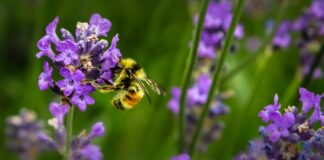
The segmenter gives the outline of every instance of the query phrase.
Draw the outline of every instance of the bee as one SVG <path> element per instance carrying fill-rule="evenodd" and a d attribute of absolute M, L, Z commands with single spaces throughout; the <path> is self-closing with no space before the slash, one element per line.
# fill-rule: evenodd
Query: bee
<path fill-rule="evenodd" d="M 165 95 L 165 91 L 164 91 L 163 87 L 146 75 L 144 69 L 134 60 L 130 58 L 126 58 L 120 60 L 114 70 L 113 69 L 114 75 L 113 85 L 106 85 L 98 87 L 101 92 L 120 91 L 117 95 L 113 98 L 112 103 L 117 109 L 126 110 L 131 109 L 137 105 L 142 99 L 146 95 L 151 104 L 151 97 L 150 99 L 146 85 L 148 86 L 155 92 L 159 95 Z"/>

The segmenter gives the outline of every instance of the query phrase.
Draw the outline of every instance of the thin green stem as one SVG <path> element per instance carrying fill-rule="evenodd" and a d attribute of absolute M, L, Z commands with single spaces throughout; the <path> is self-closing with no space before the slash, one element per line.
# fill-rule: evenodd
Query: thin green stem
<path fill-rule="evenodd" d="M 72 106 L 70 109 L 69 113 L 68 111 L 67 120 L 67 134 L 66 143 L 64 155 L 64 159 L 67 160 L 68 160 L 69 153 L 70 147 L 70 142 L 72 137 L 73 131 L 73 120 L 74 108 L 76 107 Z"/>
<path fill-rule="evenodd" d="M 216 70 L 214 73 L 211 87 L 210 88 L 207 100 L 203 108 L 201 115 L 200 115 L 197 127 L 194 133 L 193 139 L 192 139 L 189 150 L 189 154 L 192 156 L 193 155 L 196 148 L 196 146 L 200 137 L 204 121 L 208 113 L 210 104 L 211 104 L 212 98 L 217 88 L 217 86 L 222 68 L 226 58 L 226 55 L 229 51 L 233 37 L 234 31 L 238 22 L 240 18 L 241 13 L 245 0 L 238 0 L 238 2 L 234 12 L 234 15 L 230 25 L 230 27 L 226 36 L 224 46 L 220 54 L 219 60 L 217 64 Z"/>
<path fill-rule="evenodd" d="M 193 34 L 193 41 L 192 46 L 190 50 L 186 65 L 182 88 L 181 90 L 180 105 L 179 126 L 179 134 L 180 138 L 179 151 L 181 154 L 184 150 L 184 146 L 185 128 L 185 109 L 187 93 L 187 89 L 188 89 L 191 77 L 197 55 L 197 51 L 202 32 L 204 22 L 206 13 L 208 6 L 210 0 L 203 0 L 202 3 L 201 8 L 199 13 L 198 22 Z"/>
<path fill-rule="evenodd" d="M 311 81 L 311 80 L 316 69 L 320 63 L 322 58 L 324 55 L 324 44 L 322 44 L 320 48 L 319 53 L 317 53 L 315 58 L 311 66 L 307 75 L 306 75 L 304 80 L 303 81 L 302 85 L 303 87 L 307 87 Z"/>

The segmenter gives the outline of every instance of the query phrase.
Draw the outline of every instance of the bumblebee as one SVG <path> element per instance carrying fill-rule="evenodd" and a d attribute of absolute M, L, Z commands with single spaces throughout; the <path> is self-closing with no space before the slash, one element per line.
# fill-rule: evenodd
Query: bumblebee
<path fill-rule="evenodd" d="M 126 59 L 121 59 L 113 71 L 114 73 L 114 77 L 113 84 L 99 87 L 100 92 L 107 92 L 115 90 L 120 92 L 113 98 L 112 103 L 115 107 L 122 110 L 126 110 L 131 109 L 137 105 L 146 94 L 150 104 L 151 103 L 151 99 L 148 94 L 148 89 L 147 91 L 146 85 L 148 86 L 155 92 L 159 95 L 165 95 L 164 89 L 156 82 L 147 76 L 143 68 L 134 60 L 130 58 L 124 58 Z"/>

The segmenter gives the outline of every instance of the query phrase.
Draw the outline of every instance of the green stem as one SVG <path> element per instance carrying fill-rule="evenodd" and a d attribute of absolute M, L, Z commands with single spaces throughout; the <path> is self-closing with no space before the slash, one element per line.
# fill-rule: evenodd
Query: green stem
<path fill-rule="evenodd" d="M 67 134 L 66 143 L 64 155 L 64 159 L 67 160 L 68 160 L 69 155 L 70 145 L 71 143 L 70 142 L 72 137 L 73 131 L 73 120 L 74 108 L 76 107 L 72 106 L 70 109 L 69 113 L 68 111 L 67 120 Z"/>
<path fill-rule="evenodd" d="M 320 63 L 322 58 L 324 55 L 324 44 L 322 44 L 320 48 L 319 53 L 317 53 L 315 58 L 313 62 L 307 75 L 306 75 L 304 80 L 303 81 L 302 85 L 303 87 L 307 87 L 309 84 L 311 80 L 316 69 Z"/>
<path fill-rule="evenodd" d="M 230 27 L 227 34 L 226 35 L 224 46 L 220 54 L 219 60 L 217 64 L 216 70 L 214 73 L 211 87 L 210 88 L 207 100 L 203 108 L 201 115 L 200 115 L 197 127 L 194 133 L 193 139 L 192 139 L 189 150 L 189 154 L 192 156 L 193 155 L 201 133 L 203 124 L 209 110 L 209 107 L 211 103 L 212 99 L 213 96 L 217 88 L 217 86 L 222 68 L 228 52 L 230 48 L 233 37 L 234 31 L 238 22 L 240 18 L 241 13 L 245 0 L 238 0 L 238 3 L 236 8 L 235 9 L 233 18 L 231 22 Z"/>
<path fill-rule="evenodd" d="M 206 13 L 208 6 L 210 0 L 203 0 L 199 14 L 197 26 L 194 31 L 193 35 L 193 39 L 192 46 L 190 50 L 186 65 L 185 73 L 183 81 L 182 89 L 181 90 L 180 105 L 179 126 L 179 134 L 180 138 L 179 151 L 181 154 L 184 150 L 184 146 L 185 130 L 185 109 L 187 93 L 187 89 L 188 89 L 191 77 L 197 55 L 197 51 L 202 32 L 204 22 Z"/>

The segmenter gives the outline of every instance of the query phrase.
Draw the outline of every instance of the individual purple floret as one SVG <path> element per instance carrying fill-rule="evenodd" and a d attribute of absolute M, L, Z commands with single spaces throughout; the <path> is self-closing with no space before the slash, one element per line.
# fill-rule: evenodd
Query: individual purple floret
<path fill-rule="evenodd" d="M 208 8 L 205 19 L 204 27 L 202 33 L 202 38 L 201 38 L 198 50 L 198 54 L 199 58 L 215 58 L 217 53 L 222 47 L 227 31 L 228 31 L 233 14 L 232 13 L 232 5 L 229 1 L 223 0 L 220 2 L 211 1 L 208 7 Z M 234 37 L 238 39 L 242 38 L 244 34 L 243 27 L 242 25 L 238 25 L 235 30 L 234 33 Z"/>
<path fill-rule="evenodd" d="M 42 122 L 38 120 L 35 113 L 27 110 L 21 110 L 20 114 L 18 115 L 8 117 L 6 123 L 6 127 L 5 131 L 7 142 L 7 147 L 20 157 L 21 160 L 32 160 L 37 159 L 39 153 L 43 151 L 48 149 L 46 145 L 40 140 L 39 141 L 38 136 L 39 134 L 44 132 L 44 126 Z"/>
<path fill-rule="evenodd" d="M 40 74 L 38 82 L 40 90 L 46 90 L 50 87 L 52 87 L 54 82 L 53 81 L 52 76 L 53 68 L 48 65 L 50 64 L 46 61 L 45 60 L 43 67 L 43 72 Z"/>
<path fill-rule="evenodd" d="M 78 106 L 81 111 L 86 110 L 86 105 L 94 104 L 94 100 L 89 94 L 96 90 L 92 82 L 99 84 L 111 84 L 113 76 L 113 70 L 117 64 L 121 57 L 120 51 L 116 46 L 119 39 L 117 34 L 114 36 L 109 47 L 108 41 L 104 39 L 100 39 L 102 35 L 105 37 L 110 30 L 111 26 L 111 22 L 107 19 L 103 18 L 98 14 L 93 14 L 90 19 L 89 23 L 85 22 L 78 22 L 76 26 L 75 37 L 68 30 L 61 28 L 61 36 L 57 35 L 56 31 L 59 20 L 57 16 L 46 28 L 46 35 L 41 38 L 37 45 L 40 51 L 36 55 L 38 58 L 47 57 L 50 63 L 46 62 L 44 64 L 44 70 L 39 77 L 39 81 L 38 83 L 41 90 L 51 89 L 56 93 L 64 97 L 73 105 Z M 62 78 L 58 80 L 53 80 L 52 76 L 53 68 L 58 68 L 59 71 Z M 86 87 L 90 87 L 93 89 L 83 89 Z"/>
<path fill-rule="evenodd" d="M 322 96 L 309 91 L 304 88 L 300 88 L 299 92 L 300 94 L 300 100 L 302 103 L 301 111 L 299 112 L 296 106 L 289 107 L 285 109 L 284 113 L 279 110 L 280 106 L 277 94 L 275 97 L 275 103 L 271 105 L 266 106 L 259 114 L 263 121 L 269 124 L 265 127 L 260 127 L 259 132 L 263 139 L 259 141 L 251 141 L 248 152 L 238 155 L 235 159 L 239 160 L 262 159 L 288 159 L 309 160 L 307 159 L 315 160 L 319 160 L 323 159 L 324 151 L 324 133 L 323 129 L 324 125 L 323 121 L 324 117 L 322 113 L 320 103 Z"/>
<path fill-rule="evenodd" d="M 188 154 L 184 153 L 183 154 L 177 155 L 170 158 L 170 160 L 190 160 L 190 156 Z"/>

